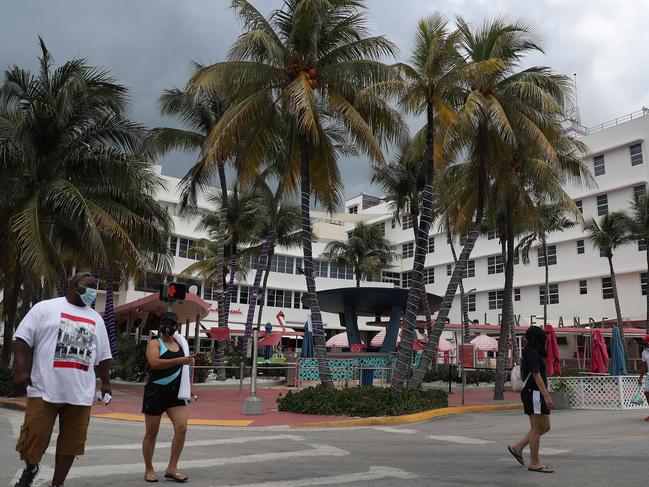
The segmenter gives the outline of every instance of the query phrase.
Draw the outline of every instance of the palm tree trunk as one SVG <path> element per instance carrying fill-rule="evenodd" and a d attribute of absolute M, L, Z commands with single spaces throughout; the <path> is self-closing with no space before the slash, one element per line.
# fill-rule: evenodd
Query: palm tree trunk
<path fill-rule="evenodd" d="M 216 285 L 216 298 L 218 305 L 218 327 L 227 327 L 227 320 L 224 287 L 224 278 L 223 274 L 224 262 L 224 246 L 225 236 L 227 229 L 227 186 L 224 166 L 224 162 L 218 163 L 218 170 L 221 192 L 221 205 L 219 218 L 220 218 L 216 242 L 217 247 L 215 281 Z M 224 340 L 217 340 L 214 362 L 217 378 L 217 380 L 225 380 L 226 377 L 223 360 L 225 352 L 226 344 Z"/>
<path fill-rule="evenodd" d="M 620 337 L 622 341 L 624 352 L 624 358 L 628 371 L 629 369 L 628 349 L 624 334 L 624 327 L 619 298 L 616 282 L 616 278 L 613 265 L 612 257 L 612 253 L 608 252 L 607 259 L 609 264 L 614 300 L 616 315 L 617 324 L 620 332 Z M 604 324 L 602 322 L 602 327 Z"/>
<path fill-rule="evenodd" d="M 547 308 L 549 301 L 549 267 L 547 251 L 547 243 L 544 235 L 542 238 L 542 246 L 544 257 L 545 278 L 544 283 L 544 291 L 543 314 L 543 326 L 547 325 Z"/>
<path fill-rule="evenodd" d="M 321 384 L 326 387 L 334 388 L 326 351 L 326 337 L 322 321 L 321 313 L 316 293 L 316 287 L 312 251 L 312 232 L 310 216 L 310 198 L 311 194 L 310 181 L 310 170 L 309 141 L 302 135 L 301 142 L 301 214 L 304 272 L 307 289 L 307 295 L 311 316 L 311 320 L 313 331 L 315 356 L 317 360 Z"/>
<path fill-rule="evenodd" d="M 262 316 L 264 307 L 265 297 L 267 287 L 267 283 L 269 278 L 270 269 L 273 257 L 274 257 L 274 243 L 270 248 L 266 267 L 264 270 L 264 276 L 262 286 L 259 293 L 260 301 L 258 311 L 258 315 L 257 326 L 261 326 Z"/>
<path fill-rule="evenodd" d="M 468 317 L 468 307 L 467 298 L 464 289 L 462 275 L 459 282 L 460 294 L 460 298 L 463 326 L 463 331 L 464 343 L 468 343 L 470 340 L 470 321 Z M 447 237 L 450 244 L 451 251 L 454 262 L 454 265 L 457 265 L 458 260 L 449 225 L 450 225 L 447 218 Z"/>
<path fill-rule="evenodd" d="M 21 272 L 19 260 L 17 258 L 15 265 L 10 274 L 5 277 L 9 278 L 5 282 L 12 282 L 11 286 L 6 287 L 3 299 L 3 314 L 4 328 L 2 354 L 0 360 L 0 366 L 4 368 L 8 367 L 11 359 L 11 347 L 15 325 L 18 301 L 18 297 L 20 292 L 21 280 Z"/>
<path fill-rule="evenodd" d="M 646 286 L 647 290 L 646 297 L 646 317 L 645 315 L 646 323 L 646 331 L 649 335 L 649 249 L 645 250 L 647 268 L 647 281 Z M 649 236 L 645 236 L 645 243 L 649 246 Z"/>
<path fill-rule="evenodd" d="M 244 334 L 243 347 L 244 355 L 248 357 L 253 355 L 247 353 L 250 346 L 250 342 L 252 337 L 252 328 L 256 306 L 258 301 L 260 284 L 261 284 L 262 275 L 267 264 L 268 256 L 274 240 L 274 230 L 271 228 L 263 245 L 255 274 L 254 282 L 250 294 L 249 302 Z"/>
<path fill-rule="evenodd" d="M 428 343 L 423 351 L 418 367 L 414 370 L 410 385 L 413 388 L 418 388 L 421 384 L 426 373 L 430 371 L 436 361 L 436 355 L 438 342 L 445 325 L 453 303 L 454 298 L 468 260 L 480 234 L 484 213 L 485 191 L 483 182 L 479 179 L 478 186 L 478 204 L 474 222 L 469 230 L 465 244 L 462 249 L 457 263 L 454 268 L 434 324 L 432 332 L 429 337 Z"/>
<path fill-rule="evenodd" d="M 227 327 L 229 320 L 229 314 L 231 306 L 231 297 L 235 279 L 237 265 L 238 263 L 238 253 L 233 249 L 230 265 L 229 272 L 228 281 L 225 292 L 224 307 L 224 312 L 226 324 Z"/>
<path fill-rule="evenodd" d="M 504 291 L 502 311 L 501 316 L 500 333 L 498 343 L 498 353 L 496 365 L 496 375 L 493 400 L 504 400 L 504 386 L 508 355 L 508 345 L 510 337 L 510 331 L 512 327 L 512 294 L 513 288 L 514 266 L 513 260 L 514 248 L 513 209 L 512 195 L 507 196 L 506 208 L 507 258 L 506 262 Z"/>
<path fill-rule="evenodd" d="M 417 314 L 419 309 L 424 265 L 427 251 L 428 235 L 432 216 L 433 194 L 433 184 L 435 175 L 434 160 L 434 140 L 435 132 L 433 103 L 427 102 L 427 142 L 425 163 L 426 167 L 426 175 L 422 201 L 421 216 L 415 244 L 415 255 L 413 267 L 413 281 L 408 294 L 407 303 L 401 338 L 397 351 L 396 360 L 393 370 L 391 385 L 392 390 L 397 393 L 401 392 L 408 378 L 411 366 L 412 346 L 415 334 L 415 329 Z"/>

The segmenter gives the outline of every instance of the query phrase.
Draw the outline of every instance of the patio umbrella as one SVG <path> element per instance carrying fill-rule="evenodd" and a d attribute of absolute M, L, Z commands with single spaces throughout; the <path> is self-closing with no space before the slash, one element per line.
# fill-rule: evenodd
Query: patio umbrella
<path fill-rule="evenodd" d="M 478 350 L 483 351 L 498 351 L 498 343 L 495 339 L 483 334 L 479 334 L 476 338 L 472 339 L 470 343 Z"/>
<path fill-rule="evenodd" d="M 438 351 L 441 352 L 449 352 L 455 350 L 455 345 L 443 338 L 441 337 L 439 338 L 438 347 Z"/>
<path fill-rule="evenodd" d="M 271 358 L 273 354 L 273 347 L 271 346 L 265 345 L 262 350 L 262 356 L 267 359 Z M 265 330 L 266 334 L 264 338 L 271 335 L 272 333 L 272 324 L 268 321 L 265 326 Z"/>
<path fill-rule="evenodd" d="M 610 374 L 615 376 L 622 375 L 626 375 L 627 371 L 624 354 L 624 350 L 619 329 L 616 325 L 612 330 L 611 351 Z"/>
<path fill-rule="evenodd" d="M 561 374 L 557 336 L 552 325 L 547 324 L 543 327 L 546 334 L 546 355 L 547 353 L 546 362 L 546 368 L 547 376 L 560 376 Z"/>
<path fill-rule="evenodd" d="M 592 373 L 607 373 L 609 358 L 604 339 L 600 330 L 597 329 L 593 331 L 591 338 L 591 346 L 592 350 L 589 371 Z"/>
<path fill-rule="evenodd" d="M 312 330 L 312 324 L 310 319 L 308 319 L 305 325 L 304 329 L 304 333 L 301 351 L 300 356 L 303 358 L 313 358 L 314 354 L 314 342 Z"/>

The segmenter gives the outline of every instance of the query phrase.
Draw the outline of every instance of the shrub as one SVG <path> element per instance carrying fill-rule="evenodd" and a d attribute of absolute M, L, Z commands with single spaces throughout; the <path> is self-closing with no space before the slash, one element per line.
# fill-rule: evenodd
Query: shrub
<path fill-rule="evenodd" d="M 228 367 L 225 369 L 226 373 L 226 378 L 233 378 L 240 379 L 240 367 L 242 360 L 242 354 L 238 352 L 233 350 L 233 352 L 224 356 L 224 365 Z M 217 369 L 215 367 L 214 372 L 217 373 Z"/>
<path fill-rule="evenodd" d="M 126 334 L 119 335 L 118 345 L 120 354 L 115 364 L 116 374 L 123 380 L 127 381 L 142 382 L 146 380 L 148 373 L 148 364 L 146 360 L 146 342 L 142 342 L 138 344 L 134 341 L 133 337 Z"/>
<path fill-rule="evenodd" d="M 13 384 L 13 371 L 9 368 L 0 369 L 0 397 L 13 397 L 17 395 Z"/>
<path fill-rule="evenodd" d="M 212 369 L 206 368 L 195 368 L 194 381 L 196 383 L 202 383 L 206 382 L 208 376 L 211 370 Z M 212 359 L 208 353 L 198 353 L 195 358 L 195 366 L 211 366 L 213 363 Z"/>
<path fill-rule="evenodd" d="M 579 373 L 582 370 L 576 367 L 566 367 L 561 369 L 561 376 L 564 377 L 579 377 L 584 375 Z"/>
<path fill-rule="evenodd" d="M 316 415 L 369 417 L 380 416 L 395 416 L 419 412 L 426 410 L 444 407 L 448 406 L 448 396 L 446 391 L 437 389 L 427 390 L 406 390 L 399 394 L 395 394 L 389 389 L 373 387 L 360 387 L 337 389 L 330 389 L 320 386 L 303 389 L 297 393 L 289 392 L 286 396 L 278 398 L 278 410 L 282 411 Z"/>

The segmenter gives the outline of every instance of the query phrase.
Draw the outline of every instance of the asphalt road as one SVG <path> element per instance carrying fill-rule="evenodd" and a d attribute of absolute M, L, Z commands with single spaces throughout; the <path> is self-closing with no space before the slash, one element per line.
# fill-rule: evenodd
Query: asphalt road
<path fill-rule="evenodd" d="M 542 442 L 542 460 L 557 471 L 553 474 L 533 473 L 518 465 L 506 450 L 507 444 L 513 443 L 526 431 L 527 419 L 520 411 L 459 415 L 406 426 L 316 430 L 191 427 L 180 466 L 191 479 L 188 485 L 204 487 L 294 487 L 318 485 L 387 486 L 573 486 L 646 486 L 648 481 L 649 439 L 649 424 L 642 421 L 644 411 L 625 412 L 595 411 L 559 411 L 552 414 L 553 428 Z M 144 486 L 140 447 L 144 425 L 136 423 L 92 419 L 86 455 L 77 460 L 65 487 L 116 485 L 120 487 Z M 22 419 L 21 412 L 0 409 L 0 487 L 12 485 L 21 466 L 14 448 Z M 170 426 L 162 425 L 156 456 L 159 477 L 164 473 L 172 432 Z M 34 486 L 49 486 L 54 456 L 50 451 L 44 458 L 42 473 Z"/>

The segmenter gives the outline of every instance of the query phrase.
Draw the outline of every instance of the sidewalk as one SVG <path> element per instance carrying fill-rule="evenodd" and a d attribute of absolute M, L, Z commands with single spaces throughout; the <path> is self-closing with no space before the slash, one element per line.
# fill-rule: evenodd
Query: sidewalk
<path fill-rule="evenodd" d="M 243 402 L 249 394 L 249 389 L 245 386 L 240 396 L 237 388 L 197 388 L 195 392 L 200 400 L 189 406 L 190 424 L 197 425 L 251 427 L 287 426 L 298 427 L 312 423 L 338 422 L 350 418 L 338 416 L 318 416 L 281 412 L 277 411 L 276 399 L 281 395 L 285 395 L 291 389 L 286 387 L 258 388 L 257 396 L 264 401 L 264 414 L 259 416 L 246 416 L 241 413 Z M 141 411 L 143 386 L 139 385 L 113 385 L 113 398 L 111 404 L 94 403 L 91 416 L 99 418 L 130 421 L 144 421 Z M 477 390 L 465 389 L 465 406 L 503 406 L 507 409 L 514 407 L 519 402 L 519 394 L 507 392 L 505 401 L 495 401 L 491 399 L 493 392 L 491 388 Z M 453 407 L 453 414 L 458 413 L 454 408 L 461 405 L 461 392 L 454 389 L 453 394 L 449 395 L 449 407 Z M 0 400 L 0 406 L 24 408 L 24 399 Z"/>

